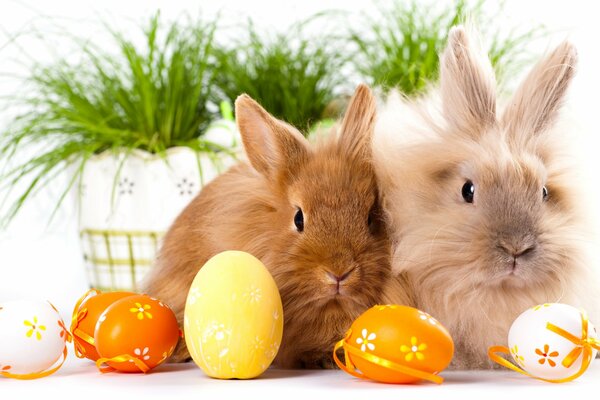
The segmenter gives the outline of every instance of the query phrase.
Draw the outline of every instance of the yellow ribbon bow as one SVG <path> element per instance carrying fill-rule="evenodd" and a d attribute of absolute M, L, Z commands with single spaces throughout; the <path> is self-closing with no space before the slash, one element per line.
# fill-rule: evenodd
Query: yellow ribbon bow
<path fill-rule="evenodd" d="M 552 383 L 562 383 L 571 381 L 581 376 L 588 368 L 593 358 L 593 349 L 600 350 L 600 341 L 594 338 L 589 338 L 589 323 L 587 314 L 584 310 L 580 310 L 582 325 L 582 336 L 578 337 L 555 325 L 549 322 L 547 323 L 546 328 L 564 338 L 575 344 L 575 348 L 565 357 L 561 363 L 565 368 L 571 367 L 576 360 L 583 355 L 582 363 L 578 371 L 574 374 L 566 378 L 558 379 L 547 379 L 534 376 L 525 371 L 499 355 L 509 353 L 509 349 L 504 346 L 493 346 L 489 348 L 488 355 L 491 360 L 507 368 L 533 378 Z"/>
<path fill-rule="evenodd" d="M 101 293 L 101 292 L 95 289 L 91 289 L 84 294 L 84 295 L 80 297 L 75 306 L 72 316 L 71 327 L 70 326 L 71 334 L 75 340 L 73 341 L 76 358 L 85 358 L 86 356 L 84 347 L 75 339 L 80 339 L 93 346 L 95 346 L 94 338 L 82 331 L 78 328 L 79 324 L 87 315 L 87 308 L 80 309 L 82 303 L 92 297 Z"/>
<path fill-rule="evenodd" d="M 352 331 L 350 328 L 343 339 L 337 342 L 334 348 L 333 355 L 334 360 L 339 368 L 351 375 L 361 379 L 370 379 L 370 378 L 357 371 L 349 356 L 351 354 L 357 357 L 360 357 L 374 364 L 394 371 L 400 373 L 436 383 L 441 384 L 444 379 L 440 376 L 405 366 L 383 358 L 362 351 L 350 345 L 346 340 L 350 338 Z M 345 360 L 346 364 L 342 363 L 337 356 L 337 351 L 343 347 Z"/>
<path fill-rule="evenodd" d="M 98 369 L 101 373 L 106 373 L 118 370 L 108 365 L 103 365 L 112 362 L 118 363 L 127 362 L 132 362 L 142 373 L 147 373 L 151 368 L 141 360 L 128 354 L 124 354 L 109 358 L 101 358 L 96 361 L 96 365 Z"/>

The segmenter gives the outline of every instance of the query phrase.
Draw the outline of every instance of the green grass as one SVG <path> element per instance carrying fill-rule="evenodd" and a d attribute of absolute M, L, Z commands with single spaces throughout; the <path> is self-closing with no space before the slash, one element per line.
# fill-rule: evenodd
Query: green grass
<path fill-rule="evenodd" d="M 384 93 L 395 87 L 408 96 L 420 94 L 427 88 L 428 84 L 437 80 L 439 73 L 439 53 L 444 49 L 448 32 L 452 26 L 471 20 L 481 32 L 482 36 L 491 42 L 487 50 L 499 80 L 517 71 L 525 63 L 526 45 L 542 31 L 539 26 L 521 33 L 512 30 L 507 36 L 500 35 L 494 21 L 501 20 L 497 15 L 487 15 L 483 9 L 484 2 L 480 0 L 473 2 L 458 0 L 451 5 L 435 8 L 436 2 L 424 2 L 415 0 L 395 1 L 392 7 L 380 7 L 375 17 L 366 17 L 360 29 L 350 29 L 349 39 L 355 46 L 356 52 L 353 63 L 356 70 L 372 85 L 382 88 Z"/>
<path fill-rule="evenodd" d="M 201 150 L 212 146 L 198 139 L 215 116 L 209 109 L 209 104 L 215 99 L 212 82 L 214 73 L 213 40 L 216 22 L 191 21 L 184 28 L 175 23 L 164 29 L 156 13 L 142 30 L 145 43 L 140 48 L 130 39 L 109 27 L 118 53 L 111 53 L 88 44 L 79 44 L 83 61 L 73 65 L 62 59 L 49 66 L 36 65 L 25 83 L 28 95 L 17 96 L 13 105 L 27 109 L 16 118 L 0 140 L 0 159 L 7 160 L 18 151 L 28 147 L 42 149 L 36 155 L 5 173 L 1 181 L 1 188 L 13 189 L 19 181 L 25 180 L 29 183 L 1 218 L 9 222 L 30 195 L 51 182 L 54 176 L 68 167 L 67 160 L 75 164 L 77 172 L 63 194 L 63 198 L 82 171 L 86 160 L 93 155 L 110 149 L 130 151 L 140 149 L 159 154 L 171 147 L 181 145 Z"/>
<path fill-rule="evenodd" d="M 329 14 L 321 14 L 295 24 L 284 33 L 279 32 L 272 34 L 258 31 L 250 21 L 247 25 L 244 38 L 231 46 L 217 51 L 218 65 L 217 84 L 224 98 L 232 102 L 242 93 L 246 93 L 256 100 L 273 115 L 288 122 L 306 132 L 314 124 L 327 117 L 337 117 L 341 110 L 337 109 L 333 102 L 340 93 L 346 82 L 346 78 L 340 71 L 347 60 L 335 39 L 320 32 L 311 35 L 307 33 L 311 23 L 317 18 L 326 18 Z"/>

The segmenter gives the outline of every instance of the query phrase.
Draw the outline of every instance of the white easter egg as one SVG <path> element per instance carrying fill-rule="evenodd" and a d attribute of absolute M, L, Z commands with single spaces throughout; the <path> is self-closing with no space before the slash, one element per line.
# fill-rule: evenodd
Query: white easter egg
<path fill-rule="evenodd" d="M 61 358 L 66 345 L 67 333 L 64 323 L 57 310 L 48 301 L 39 301 L 23 300 L 0 303 L 0 371 L 7 374 L 20 375 L 38 373 L 48 370 Z"/>
<path fill-rule="evenodd" d="M 580 311 L 576 308 L 565 304 L 551 303 L 536 306 L 522 313 L 513 323 L 509 332 L 508 340 L 510 352 L 516 364 L 535 377 L 553 380 L 567 378 L 573 375 L 579 371 L 584 357 L 580 356 L 568 369 L 562 363 L 566 356 L 576 347 L 574 343 L 547 328 L 547 324 L 550 323 L 570 333 L 578 338 L 582 338 L 582 319 Z M 588 337 L 597 339 L 597 331 L 590 322 L 588 328 Z M 596 356 L 595 349 L 592 357 Z"/>

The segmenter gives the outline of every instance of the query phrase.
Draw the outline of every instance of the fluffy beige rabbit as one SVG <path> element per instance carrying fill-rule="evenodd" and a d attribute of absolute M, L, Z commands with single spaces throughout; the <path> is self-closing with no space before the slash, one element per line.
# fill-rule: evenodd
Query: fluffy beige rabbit
<path fill-rule="evenodd" d="M 441 85 L 429 96 L 412 102 L 395 96 L 385 105 L 375 131 L 374 158 L 393 245 L 393 268 L 396 273 L 406 276 L 412 288 L 418 307 L 438 318 L 450 331 L 456 343 L 455 368 L 486 368 L 492 365 L 487 356 L 488 346 L 506 344 L 508 330 L 513 320 L 526 309 L 540 303 L 561 302 L 584 307 L 592 314 L 599 315 L 590 283 L 594 280 L 582 245 L 589 241 L 586 236 L 576 170 L 568 167 L 560 140 L 566 135 L 559 127 L 561 105 L 575 72 L 577 58 L 576 49 L 565 41 L 537 64 L 503 108 L 497 106 L 494 74 L 487 58 L 480 55 L 469 34 L 460 26 L 451 30 L 447 47 L 441 57 Z"/>

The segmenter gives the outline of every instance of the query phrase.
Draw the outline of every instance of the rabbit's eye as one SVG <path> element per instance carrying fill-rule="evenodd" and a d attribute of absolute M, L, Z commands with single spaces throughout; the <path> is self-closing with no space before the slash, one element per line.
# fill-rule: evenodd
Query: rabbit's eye
<path fill-rule="evenodd" d="M 462 195 L 464 200 L 468 203 L 473 203 L 475 188 L 473 183 L 471 180 L 467 180 L 463 186 L 462 189 Z"/>
<path fill-rule="evenodd" d="M 294 223 L 298 232 L 302 232 L 304 228 L 304 222 L 303 213 L 301 209 L 299 207 L 294 217 Z"/>
<path fill-rule="evenodd" d="M 371 233 L 375 233 L 375 232 L 377 229 L 377 218 L 374 211 L 373 210 L 369 212 L 367 221 L 367 225 Z"/>
<path fill-rule="evenodd" d="M 543 198 L 544 202 L 545 201 L 547 200 L 549 195 L 548 190 L 545 185 L 542 190 Z"/>
<path fill-rule="evenodd" d="M 377 218 L 373 213 L 369 213 L 368 219 L 367 221 L 369 232 L 374 235 L 378 234 L 379 228 L 378 220 Z"/>
<path fill-rule="evenodd" d="M 371 234 L 376 235 L 380 232 L 380 219 L 381 221 L 380 214 L 381 216 L 377 203 L 375 203 L 369 212 L 367 220 L 367 225 L 369 230 Z"/>

